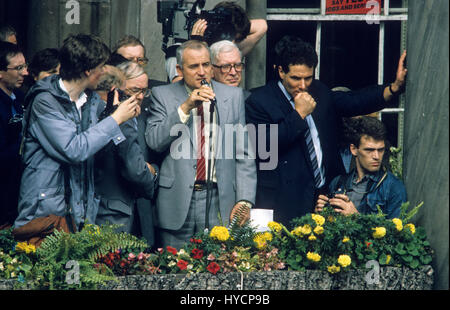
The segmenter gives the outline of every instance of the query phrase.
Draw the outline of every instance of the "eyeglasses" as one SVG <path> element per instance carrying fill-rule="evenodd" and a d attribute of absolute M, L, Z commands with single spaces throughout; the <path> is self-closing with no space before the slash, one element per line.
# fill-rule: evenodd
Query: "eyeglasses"
<path fill-rule="evenodd" d="M 220 65 L 212 65 L 215 67 L 220 69 L 223 74 L 229 73 L 230 72 L 232 68 L 234 68 L 236 72 L 241 72 L 245 66 L 245 64 L 241 62 L 242 63 L 231 64 L 227 64 L 219 66 Z"/>
<path fill-rule="evenodd" d="M 143 58 L 139 57 L 133 57 L 128 59 L 128 60 L 132 61 L 139 64 L 139 65 L 144 66 L 148 64 L 149 60 L 148 58 L 144 57 Z"/>
<path fill-rule="evenodd" d="M 15 67 L 10 68 L 12 67 L 7 67 L 7 69 L 11 70 L 15 70 L 19 72 L 20 72 L 27 69 L 28 68 L 28 64 L 26 63 Z"/>
<path fill-rule="evenodd" d="M 142 93 L 145 98 L 149 97 L 151 93 L 151 92 L 149 88 L 136 88 L 128 89 L 129 88 L 125 89 L 127 93 L 131 96 L 138 95 L 141 93 Z"/>

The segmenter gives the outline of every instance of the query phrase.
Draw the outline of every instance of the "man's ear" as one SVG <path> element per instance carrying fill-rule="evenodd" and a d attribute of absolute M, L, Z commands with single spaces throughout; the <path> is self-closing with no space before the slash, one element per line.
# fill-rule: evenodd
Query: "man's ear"
<path fill-rule="evenodd" d="M 179 77 L 183 77 L 182 69 L 179 64 L 176 64 L 176 70 L 178 74 Z"/>
<path fill-rule="evenodd" d="M 283 70 L 282 66 L 279 65 L 277 69 L 278 69 L 278 71 L 280 79 L 284 80 L 285 74 L 284 70 Z"/>
<path fill-rule="evenodd" d="M 350 150 L 352 154 L 352 155 L 356 157 L 358 154 L 358 149 L 354 144 L 350 144 Z"/>

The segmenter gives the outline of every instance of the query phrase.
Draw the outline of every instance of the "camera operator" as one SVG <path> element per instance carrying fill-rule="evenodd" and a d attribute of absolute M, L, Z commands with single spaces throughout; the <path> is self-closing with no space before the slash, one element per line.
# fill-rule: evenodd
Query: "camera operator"
<path fill-rule="evenodd" d="M 244 58 L 261 39 L 267 31 L 267 22 L 263 19 L 249 19 L 244 9 L 236 3 L 229 1 L 224 1 L 217 4 L 212 11 L 215 15 L 223 15 L 225 21 L 209 23 L 206 19 L 201 18 L 196 21 L 193 26 L 189 37 L 192 39 L 205 41 L 210 46 L 214 43 L 223 40 L 229 40 L 235 43 L 239 48 Z M 169 56 L 166 61 L 166 69 L 170 82 L 175 82 L 183 78 L 178 74 L 175 68 L 176 64 L 176 60 Z M 210 27 L 210 31 L 206 30 Z M 219 16 L 216 18 L 220 20 Z"/>
<path fill-rule="evenodd" d="M 378 213 L 378 205 L 386 216 L 390 219 L 400 216 L 400 205 L 406 201 L 406 191 L 403 183 L 384 167 L 382 163 L 385 152 L 386 129 L 381 121 L 373 117 L 365 116 L 351 119 L 350 128 L 349 126 L 351 144 L 350 145 L 350 150 L 355 160 L 355 168 L 348 174 L 338 176 L 332 180 L 329 186 L 329 196 L 319 195 L 315 208 L 315 212 L 321 212 L 327 204 L 331 205 L 335 211 L 344 215 L 349 215 L 359 213 L 367 214 L 370 213 Z"/>

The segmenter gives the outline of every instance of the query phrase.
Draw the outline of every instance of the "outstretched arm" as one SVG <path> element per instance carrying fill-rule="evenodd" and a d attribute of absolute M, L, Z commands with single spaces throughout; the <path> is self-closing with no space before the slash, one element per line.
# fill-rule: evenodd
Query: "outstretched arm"
<path fill-rule="evenodd" d="M 405 84 L 406 80 L 407 70 L 405 66 L 406 54 L 406 49 L 402 54 L 399 60 L 396 76 L 396 79 L 390 86 L 386 87 L 383 94 L 385 101 L 387 101 L 391 100 L 393 96 L 402 90 Z"/>
<path fill-rule="evenodd" d="M 266 33 L 268 28 L 266 20 L 262 19 L 253 19 L 249 22 L 251 22 L 250 31 L 249 35 L 242 41 L 238 43 L 237 44 L 242 53 L 243 57 L 247 55 L 261 39 Z"/>

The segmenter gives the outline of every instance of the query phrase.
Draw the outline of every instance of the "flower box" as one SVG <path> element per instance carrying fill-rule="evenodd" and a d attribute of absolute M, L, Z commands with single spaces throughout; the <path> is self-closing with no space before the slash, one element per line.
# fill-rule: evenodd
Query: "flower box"
<path fill-rule="evenodd" d="M 307 270 L 303 272 L 291 271 L 247 272 L 243 273 L 233 272 L 214 275 L 208 273 L 188 274 L 142 275 L 118 277 L 117 281 L 111 281 L 104 285 L 99 286 L 99 290 L 241 290 L 363 290 L 431 290 L 433 286 L 433 268 L 429 265 L 414 269 L 403 267 L 381 267 L 378 284 L 370 284 L 366 281 L 367 271 L 363 270 L 350 270 L 346 272 L 333 275 L 325 271 L 313 270 Z M 12 290 L 17 280 L 2 280 L 0 284 L 0 290 Z"/>

